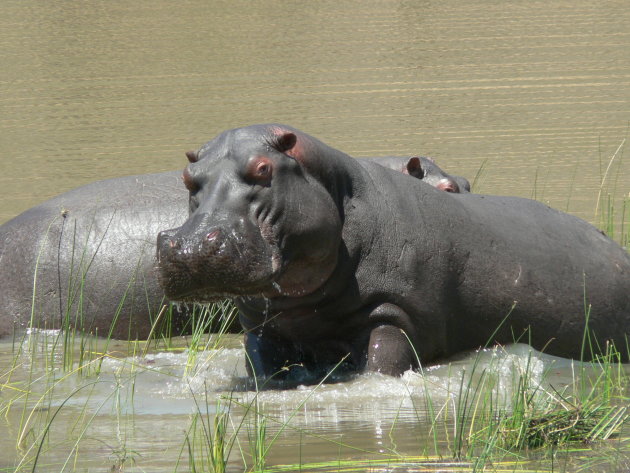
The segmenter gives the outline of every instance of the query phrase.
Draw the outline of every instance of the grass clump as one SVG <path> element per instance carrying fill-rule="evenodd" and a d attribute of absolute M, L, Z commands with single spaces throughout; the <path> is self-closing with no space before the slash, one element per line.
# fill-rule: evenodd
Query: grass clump
<path fill-rule="evenodd" d="M 526 466 L 534 458 L 554 458 L 559 449 L 575 451 L 576 446 L 588 448 L 614 438 L 622 442 L 630 440 L 622 437 L 629 418 L 628 405 L 628 370 L 620 361 L 624 358 L 611 343 L 605 346 L 605 353 L 589 362 L 570 362 L 572 378 L 555 380 L 552 373 L 556 359 L 544 362 L 531 348 L 526 355 L 513 355 L 501 347 L 488 348 L 477 353 L 471 362 L 458 369 L 456 364 L 448 366 L 446 396 L 443 404 L 434 396 L 440 387 L 431 386 L 432 381 L 428 373 L 421 371 L 425 409 L 416 412 L 419 421 L 430 425 L 422 451 L 438 457 L 450 456 L 456 463 L 469 463 L 472 471 L 484 471 L 513 460 L 515 471 Z M 586 328 L 583 340 L 585 354 L 598 344 Z"/>
<path fill-rule="evenodd" d="M 600 440 L 606 440 L 619 431 L 622 425 L 628 417 L 626 406 L 608 406 L 604 403 L 590 402 L 583 406 L 576 406 L 559 402 L 559 408 L 536 413 L 531 412 L 524 416 L 521 428 L 514 429 L 504 428 L 501 446 L 508 449 L 515 448 L 533 448 L 562 445 L 571 442 L 590 442 Z"/>
<path fill-rule="evenodd" d="M 483 446 L 480 452 L 471 452 L 477 455 L 478 465 L 502 455 L 519 455 L 528 450 L 553 456 L 561 448 L 569 449 L 573 445 L 588 445 L 605 441 L 620 435 L 629 418 L 626 394 L 628 383 L 627 375 L 619 362 L 620 354 L 610 346 L 606 355 L 589 363 L 580 363 L 572 382 L 561 391 L 556 388 L 546 372 L 539 382 L 533 377 L 529 366 L 520 374 L 510 401 L 507 407 L 491 413 L 497 420 L 471 435 L 477 444 Z"/>
<path fill-rule="evenodd" d="M 579 393 L 579 380 L 573 383 L 573 392 L 557 392 L 553 386 L 544 390 L 539 386 L 534 389 L 528 389 L 524 380 L 515 394 L 511 412 L 503 417 L 498 425 L 497 432 L 499 439 L 498 444 L 502 449 L 515 450 L 538 448 L 555 448 L 574 442 L 588 443 L 607 440 L 620 432 L 629 415 L 627 405 L 621 405 L 614 402 L 615 398 L 605 386 L 612 379 L 600 377 L 592 385 L 591 389 L 585 397 Z M 625 381 L 616 379 L 615 381 L 621 392 Z M 618 399 L 623 399 L 620 391 Z"/>
<path fill-rule="evenodd" d="M 228 401 L 226 409 L 220 397 L 216 401 L 214 412 L 209 411 L 211 403 L 206 390 L 206 395 L 202 404 L 193 396 L 197 410 L 192 418 L 190 426 L 185 435 L 185 445 L 188 456 L 188 463 L 189 469 L 192 473 L 201 472 L 222 473 L 226 471 L 228 459 L 237 438 L 236 435 L 228 433 L 230 414 Z"/>

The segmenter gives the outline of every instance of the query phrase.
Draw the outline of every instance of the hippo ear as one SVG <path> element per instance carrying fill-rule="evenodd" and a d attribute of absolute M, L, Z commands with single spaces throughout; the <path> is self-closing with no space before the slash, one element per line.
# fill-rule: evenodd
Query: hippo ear
<path fill-rule="evenodd" d="M 279 134 L 274 137 L 273 147 L 279 151 L 284 153 L 292 149 L 296 145 L 297 139 L 296 135 L 291 132 L 286 131 Z"/>
<path fill-rule="evenodd" d="M 190 163 L 194 163 L 198 161 L 198 152 L 196 151 L 188 151 L 184 154 L 186 154 L 187 158 Z"/>
<path fill-rule="evenodd" d="M 406 165 L 406 170 L 409 175 L 421 179 L 424 177 L 424 171 L 422 167 L 421 161 L 419 157 L 411 157 L 408 161 Z"/>

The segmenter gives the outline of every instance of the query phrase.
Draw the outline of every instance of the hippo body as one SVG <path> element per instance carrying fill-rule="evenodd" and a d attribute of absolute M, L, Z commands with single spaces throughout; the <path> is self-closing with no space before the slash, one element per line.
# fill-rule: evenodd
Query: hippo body
<path fill-rule="evenodd" d="M 185 221 L 188 195 L 182 188 L 180 171 L 125 177 L 96 182 L 73 190 L 51 199 L 21 214 L 0 226 L 0 279 L 3 283 L 0 298 L 0 336 L 7 336 L 30 325 L 32 301 L 35 301 L 32 326 L 59 328 L 64 317 L 69 317 L 70 323 L 83 330 L 108 336 L 120 304 L 120 310 L 111 335 L 116 338 L 142 338 L 147 336 L 164 300 L 163 292 L 157 281 L 155 265 L 155 234 L 165 226 L 176 225 Z"/>
<path fill-rule="evenodd" d="M 105 335 L 111 334 L 114 338 L 147 338 L 152 323 L 165 301 L 164 293 L 157 279 L 155 253 L 156 234 L 162 229 L 177 226 L 185 221 L 188 207 L 188 192 L 181 183 L 181 170 L 160 173 L 114 178 L 89 184 L 65 193 L 28 210 L 0 226 L 0 279 L 2 286 L 0 297 L 0 338 L 31 325 L 50 328 L 59 328 L 64 317 L 69 317 L 72 324 L 85 330 Z M 173 334 L 178 333 L 188 320 L 189 307 L 179 306 L 174 309 Z M 410 158 L 369 158 L 402 172 Z M 424 173 L 414 175 L 425 179 L 448 175 L 436 166 L 429 163 Z M 234 332 L 240 331 L 240 324 L 234 323 L 228 329 Z M 37 274 L 35 296 L 33 290 L 36 266 Z M 31 311 L 33 299 L 36 308 Z"/>
<path fill-rule="evenodd" d="M 161 232 L 158 238 L 159 276 L 169 299 L 202 302 L 230 296 L 239 308 L 251 373 L 264 377 L 305 370 L 320 374 L 341 360 L 350 371 L 372 370 L 396 376 L 412 367 L 491 343 L 526 342 L 553 355 L 579 358 L 585 325 L 585 298 L 591 307 L 589 326 L 598 341 L 612 340 L 622 348 L 630 328 L 630 256 L 618 245 L 583 220 L 523 198 L 440 192 L 428 184 L 370 162 L 362 164 L 312 137 L 284 125 L 258 125 L 225 132 L 202 147 L 183 174 L 191 196 L 190 217 L 181 227 Z"/>

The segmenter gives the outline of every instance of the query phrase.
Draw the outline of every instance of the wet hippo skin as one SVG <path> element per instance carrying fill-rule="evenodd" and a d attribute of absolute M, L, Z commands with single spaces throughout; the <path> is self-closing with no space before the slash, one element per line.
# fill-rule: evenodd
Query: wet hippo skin
<path fill-rule="evenodd" d="M 155 265 L 155 234 L 165 226 L 181 224 L 186 218 L 187 194 L 181 190 L 181 171 L 104 180 L 83 186 L 49 200 L 21 214 L 0 226 L 0 278 L 2 285 L 0 300 L 0 336 L 5 336 L 31 325 L 48 328 L 60 328 L 64 319 L 80 330 L 106 336 L 110 334 L 115 338 L 143 338 L 147 336 L 164 300 L 164 294 L 157 281 Z M 173 332 L 187 321 L 176 312 Z"/>
<path fill-rule="evenodd" d="M 417 365 L 490 343 L 510 343 L 517 338 L 554 355 L 579 358 L 585 323 L 585 296 L 590 308 L 590 328 L 601 345 L 608 339 L 623 348 L 630 324 L 630 258 L 626 251 L 587 222 L 528 199 L 442 192 L 424 182 L 369 162 L 363 164 L 308 135 L 284 125 L 257 125 L 224 132 L 192 154 L 183 180 L 190 193 L 190 215 L 184 225 L 161 232 L 158 238 L 159 277 L 167 295 L 171 300 L 207 302 L 227 297 L 234 300 L 240 312 L 250 369 L 256 376 L 267 377 L 299 371 L 320 374 L 342 360 L 349 371 L 372 370 L 396 376 Z"/>

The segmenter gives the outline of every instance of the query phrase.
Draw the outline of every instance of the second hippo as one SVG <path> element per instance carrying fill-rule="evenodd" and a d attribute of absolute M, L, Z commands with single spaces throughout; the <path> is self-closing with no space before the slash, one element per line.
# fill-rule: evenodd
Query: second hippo
<path fill-rule="evenodd" d="M 470 192 L 471 188 L 469 181 L 465 178 L 461 176 L 451 175 L 442 170 L 435 162 L 432 158 L 420 156 L 407 157 L 387 156 L 382 157 L 370 158 L 360 158 L 363 160 L 376 163 L 389 168 L 417 178 L 443 191 L 455 193 L 466 193 Z"/>

